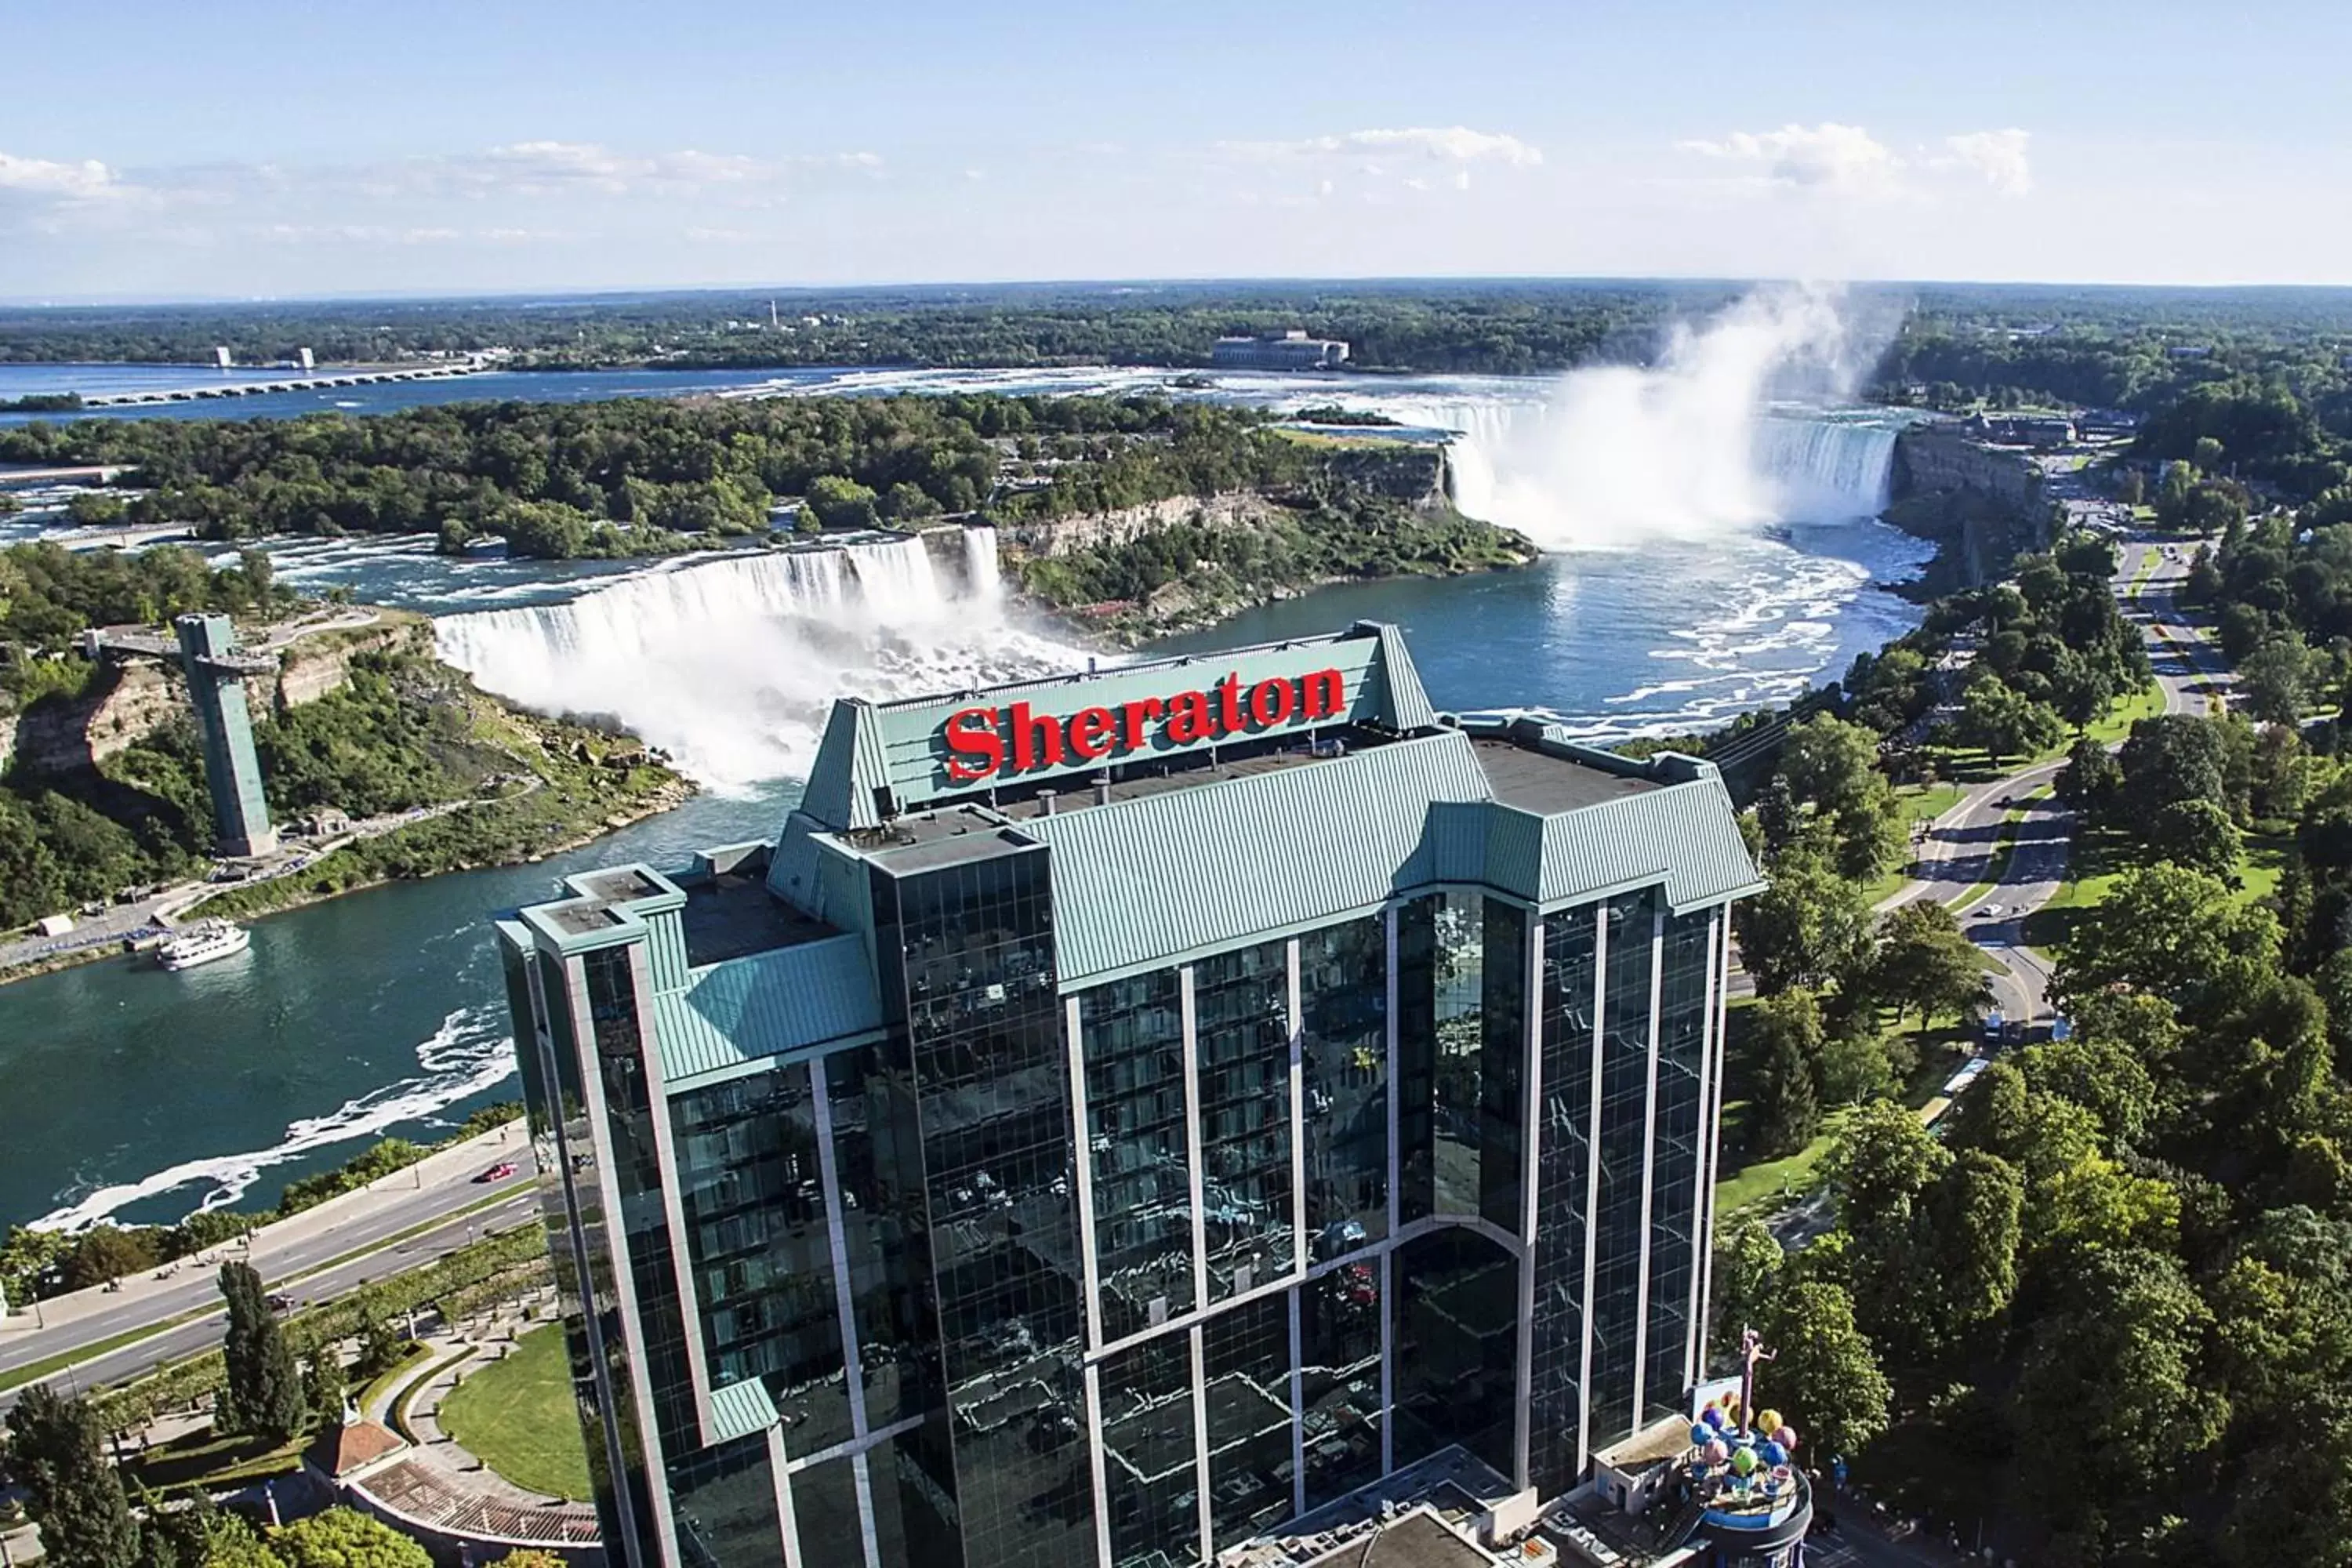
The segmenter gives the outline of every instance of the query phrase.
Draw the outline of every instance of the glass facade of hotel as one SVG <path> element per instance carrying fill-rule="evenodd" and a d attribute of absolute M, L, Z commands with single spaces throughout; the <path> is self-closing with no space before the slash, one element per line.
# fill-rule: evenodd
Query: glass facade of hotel
<path fill-rule="evenodd" d="M 621 1436 L 594 1468 L 610 1529 L 666 1509 L 683 1561 L 720 1566 L 852 1561 L 996 1565 L 1194 1563 L 1452 1443 L 1549 1497 L 1575 1483 L 1591 1454 L 1677 1405 L 1698 1373 L 1704 1133 L 1718 1047 L 1722 909 L 1673 914 L 1647 892 L 1542 913 L 1494 895 L 1447 890 L 1314 931 L 1056 995 L 1045 854 L 1034 851 L 914 878 L 875 877 L 887 1037 L 667 1094 L 667 1141 L 655 1138 L 625 949 L 590 953 L 565 985 L 585 1000 L 607 1139 L 544 1121 L 572 1044 L 562 1008 L 551 1009 L 528 1078 L 564 1260 L 576 1257 L 565 1194 L 591 1184 L 602 1148 L 626 1225 L 634 1300 L 625 1313 L 599 1250 L 573 1330 L 583 1400 L 614 1415 Z M 714 1388 L 758 1379 L 781 1419 L 776 1433 L 703 1443 L 691 1385 L 697 1358 Z M 664 1456 L 663 1503 L 635 1468 L 640 1386 Z M 575 1205 L 585 1236 L 601 1228 L 593 1197 Z M 693 1286 L 691 1336 L 677 1280 Z"/>

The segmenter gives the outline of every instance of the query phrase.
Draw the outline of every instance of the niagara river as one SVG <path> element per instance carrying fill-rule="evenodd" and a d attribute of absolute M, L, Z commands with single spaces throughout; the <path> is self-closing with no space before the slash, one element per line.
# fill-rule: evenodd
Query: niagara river
<path fill-rule="evenodd" d="M 272 544 L 281 579 L 310 592 L 333 586 L 435 614 L 440 653 L 488 689 L 537 707 L 608 714 L 667 751 L 708 789 L 688 805 L 545 863 L 388 886 L 257 921 L 247 955 L 178 977 L 112 962 L 37 977 L 0 992 L 0 1093 L 48 1109 L 15 1131 L 0 1180 L 0 1223 L 171 1220 L 200 1205 L 270 1202 L 285 1181 L 345 1160 L 376 1136 L 430 1137 L 485 1101 L 515 1096 L 504 1004 L 485 924 L 489 910 L 543 897 L 562 872 L 618 861 L 677 864 L 699 846 L 772 836 L 793 800 L 828 702 L 843 693 L 887 698 L 1082 668 L 1090 655 L 1002 592 L 991 534 L 971 530 L 957 569 L 943 572 L 912 542 L 877 541 L 843 549 L 574 566 L 436 557 L 429 541 L 291 540 Z M 1524 572 L 1349 584 L 1262 606 L 1212 630 L 1144 651 L 1185 652 L 1333 630 L 1362 618 L 1402 625 L 1434 701 L 1454 710 L 1539 706 L 1598 739 L 1702 728 L 1823 679 L 1915 623 L 1912 607 L 1882 586 L 1916 572 L 1927 549 L 1873 520 L 1885 503 L 1895 427 L 1879 414 L 1827 399 L 1787 400 L 1779 375 L 1789 356 L 1696 339 L 1651 369 L 1536 379 L 1222 377 L 1180 389 L 1170 371 L 830 372 L 733 378 L 727 395 L 827 395 L 902 391 L 1163 391 L 1286 408 L 1339 401 L 1445 438 L 1462 508 L 1527 531 L 1547 553 Z"/>

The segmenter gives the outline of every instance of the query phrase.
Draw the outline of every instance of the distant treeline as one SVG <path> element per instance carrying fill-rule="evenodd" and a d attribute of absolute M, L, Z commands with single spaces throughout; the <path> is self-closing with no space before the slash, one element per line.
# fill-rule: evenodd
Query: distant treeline
<path fill-rule="evenodd" d="M 147 489 L 125 514 L 131 523 L 186 522 L 204 537 L 438 531 L 452 551 L 477 536 L 502 536 L 515 553 L 549 558 L 660 554 L 765 536 L 782 502 L 797 502 L 797 526 L 842 528 L 915 522 L 946 514 L 1058 516 L 1192 494 L 1300 483 L 1324 459 L 1276 433 L 1265 414 L 1158 398 L 905 396 L 888 398 L 703 402 L 624 400 L 585 405 L 457 404 L 366 417 L 320 416 L 292 421 L 79 421 L 0 432 L 0 462 L 122 464 L 135 470 L 124 482 Z"/>
<path fill-rule="evenodd" d="M 210 363 L 216 344 L 247 363 L 287 360 L 306 346 L 328 362 L 367 362 L 511 348 L 524 363 L 552 367 L 878 365 L 1007 367 L 1097 363 L 1203 367 L 1217 335 L 1294 328 L 1349 341 L 1355 365 L 1372 370 L 1519 374 L 1653 357 L 1670 322 L 1702 318 L 1750 289 L 1741 281 L 1503 280 L 1074 284 L 664 293 L 629 296 L 0 310 L 0 362 L 131 361 Z M 2352 291 L 2315 289 L 2193 290 L 1874 285 L 1853 290 L 1854 313 L 1875 320 L 1909 314 L 1915 329 L 1888 367 L 1893 377 L 1976 388 L 2006 387 L 2116 405 L 2169 378 L 2171 347 L 2213 352 L 2225 365 L 2237 344 L 2336 342 L 2352 349 Z"/>

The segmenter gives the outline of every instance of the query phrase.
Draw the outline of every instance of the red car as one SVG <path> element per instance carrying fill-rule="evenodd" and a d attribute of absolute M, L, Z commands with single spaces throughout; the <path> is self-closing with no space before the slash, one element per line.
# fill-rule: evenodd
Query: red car
<path fill-rule="evenodd" d="M 511 1162 L 501 1162 L 483 1171 L 474 1179 L 477 1184 L 486 1184 L 494 1183 L 509 1177 L 516 1173 L 517 1166 Z"/>

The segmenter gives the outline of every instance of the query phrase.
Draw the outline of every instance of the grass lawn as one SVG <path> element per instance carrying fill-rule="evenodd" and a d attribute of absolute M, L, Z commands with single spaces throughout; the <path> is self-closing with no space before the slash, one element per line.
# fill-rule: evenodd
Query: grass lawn
<path fill-rule="evenodd" d="M 2077 839 L 2074 865 L 2083 868 L 2085 874 L 2064 880 L 2050 901 L 2024 920 L 2024 945 L 2051 953 L 2063 948 L 2083 911 L 2104 903 L 2118 877 L 2132 867 L 2111 833 L 2089 839 Z M 2234 900 L 2241 907 L 2273 897 L 2293 844 L 2289 836 L 2246 835 Z"/>
<path fill-rule="evenodd" d="M 1822 1132 L 1802 1149 L 1784 1158 L 1750 1163 L 1717 1186 L 1716 1201 L 1718 1230 L 1738 1210 L 1770 1200 L 1809 1192 L 1820 1183 L 1816 1167 L 1830 1149 L 1848 1113 L 1842 1108 L 1823 1117 Z"/>
<path fill-rule="evenodd" d="M 2138 694 L 2116 700 L 2105 717 L 2087 727 L 2085 733 L 2102 745 L 2112 746 L 2119 744 L 2128 736 L 2132 725 L 2139 720 L 2160 716 L 2164 710 L 2163 690 L 2159 683 L 2151 680 Z M 2071 750 L 2073 742 L 2070 738 L 2065 750 Z"/>
<path fill-rule="evenodd" d="M 526 1332 L 505 1360 L 467 1379 L 441 1404 L 438 1419 L 442 1426 L 458 1443 L 517 1486 L 583 1502 L 591 1500 L 590 1484 L 564 1337 L 559 1325 L 550 1325 Z"/>

